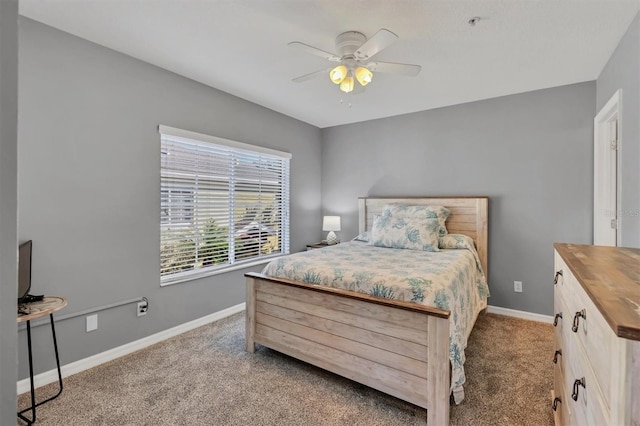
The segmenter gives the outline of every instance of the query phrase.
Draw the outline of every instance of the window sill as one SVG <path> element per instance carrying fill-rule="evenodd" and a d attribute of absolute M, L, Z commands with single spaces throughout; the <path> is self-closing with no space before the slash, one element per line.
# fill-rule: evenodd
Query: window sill
<path fill-rule="evenodd" d="M 193 273 L 164 281 L 161 281 L 160 286 L 163 287 L 186 282 L 217 275 L 268 263 L 272 260 L 279 257 L 284 256 L 284 253 L 275 255 L 244 263 L 240 263 L 217 269 L 199 272 L 200 273 Z"/>

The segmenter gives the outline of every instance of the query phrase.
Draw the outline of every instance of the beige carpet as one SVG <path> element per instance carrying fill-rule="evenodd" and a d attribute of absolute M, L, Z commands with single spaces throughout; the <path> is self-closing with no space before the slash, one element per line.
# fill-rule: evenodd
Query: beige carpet
<path fill-rule="evenodd" d="M 37 425 L 338 425 L 417 425 L 426 423 L 425 411 L 412 405 L 273 351 L 262 347 L 254 354 L 244 352 L 244 315 L 238 314 L 216 323 L 199 328 L 132 354 L 65 379 L 63 394 L 57 399 L 38 408 Z M 465 399 L 461 405 L 451 407 L 452 425 L 553 425 L 549 398 L 552 381 L 553 330 L 551 325 L 484 313 L 477 321 L 467 348 Z M 55 384 L 36 390 L 39 399 L 55 391 Z M 20 408 L 28 405 L 28 393 L 19 397 Z"/>

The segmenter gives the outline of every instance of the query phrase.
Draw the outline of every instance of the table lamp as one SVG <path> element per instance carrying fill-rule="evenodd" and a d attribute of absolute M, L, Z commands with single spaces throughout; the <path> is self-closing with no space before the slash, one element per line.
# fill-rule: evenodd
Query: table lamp
<path fill-rule="evenodd" d="M 327 244 L 332 245 L 338 243 L 337 237 L 334 231 L 340 231 L 341 229 L 340 216 L 324 216 L 323 221 L 323 231 L 329 231 L 327 238 Z"/>

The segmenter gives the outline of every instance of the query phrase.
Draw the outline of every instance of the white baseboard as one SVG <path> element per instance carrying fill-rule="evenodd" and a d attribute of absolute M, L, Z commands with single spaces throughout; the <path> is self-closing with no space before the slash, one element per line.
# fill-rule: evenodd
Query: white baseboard
<path fill-rule="evenodd" d="M 163 331 L 89 357 L 61 366 L 61 371 L 63 378 L 80 372 L 107 362 L 144 348 L 159 342 L 210 323 L 214 322 L 239 312 L 245 310 L 246 304 L 242 303 L 231 307 Z M 53 369 L 34 376 L 34 384 L 36 388 L 50 383 L 57 382 L 58 378 L 57 369 Z M 17 381 L 17 393 L 21 394 L 30 390 L 30 383 L 29 378 Z"/>
<path fill-rule="evenodd" d="M 487 312 L 501 315 L 514 317 L 529 320 L 540 322 L 549 323 L 553 323 L 553 317 L 545 315 L 523 311 L 500 307 L 488 305 Z"/>

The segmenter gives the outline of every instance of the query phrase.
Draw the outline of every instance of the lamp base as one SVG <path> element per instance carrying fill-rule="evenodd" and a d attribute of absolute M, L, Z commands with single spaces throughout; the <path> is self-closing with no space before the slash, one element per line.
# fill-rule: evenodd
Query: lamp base
<path fill-rule="evenodd" d="M 336 234 L 335 235 L 334 231 L 330 231 L 327 236 L 327 244 L 330 245 L 334 245 L 338 243 L 338 240 Z"/>

